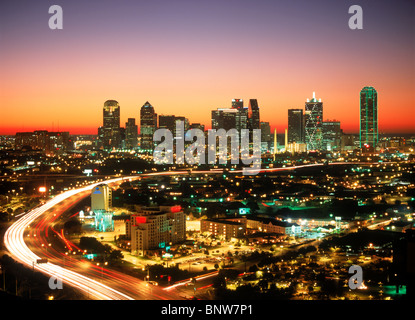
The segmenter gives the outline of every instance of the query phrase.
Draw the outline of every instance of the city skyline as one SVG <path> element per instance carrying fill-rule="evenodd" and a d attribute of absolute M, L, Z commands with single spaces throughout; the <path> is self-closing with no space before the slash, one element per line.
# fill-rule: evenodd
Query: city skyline
<path fill-rule="evenodd" d="M 128 118 L 139 118 L 139 110 L 145 101 L 150 101 L 160 115 L 173 113 L 186 116 L 190 122 L 203 124 L 210 128 L 210 111 L 219 108 L 230 108 L 234 98 L 242 98 L 247 106 L 249 99 L 257 99 L 261 109 L 261 121 L 270 122 L 271 131 L 283 132 L 288 125 L 287 109 L 303 108 L 305 100 L 314 92 L 324 101 L 324 120 L 340 120 L 345 133 L 359 133 L 359 91 L 366 86 L 373 86 L 379 94 L 378 133 L 410 133 L 414 125 L 414 69 L 412 61 L 414 53 L 411 3 L 402 0 L 392 4 L 388 1 L 380 1 L 373 7 L 369 1 L 360 1 L 364 14 L 364 30 L 349 30 L 348 25 L 350 3 L 333 3 L 329 1 L 307 2 L 303 1 L 287 2 L 260 1 L 253 3 L 242 1 L 194 3 L 187 1 L 145 3 L 141 2 L 63 3 L 64 30 L 50 30 L 47 25 L 49 4 L 44 1 L 36 2 L 2 3 L 0 30 L 5 49 L 0 53 L 0 66 L 3 76 L 0 80 L 0 96 L 5 106 L 0 121 L 1 134 L 14 134 L 19 131 L 50 130 L 68 131 L 72 134 L 96 134 L 101 122 L 102 102 L 111 99 L 118 101 L 121 108 L 120 121 L 125 124 Z M 111 18 L 118 23 L 105 23 Z"/>

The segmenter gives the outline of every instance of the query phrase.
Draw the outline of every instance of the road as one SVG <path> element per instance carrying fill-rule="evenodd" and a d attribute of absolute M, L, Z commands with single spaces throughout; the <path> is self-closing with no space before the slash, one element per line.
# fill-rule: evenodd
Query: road
<path fill-rule="evenodd" d="M 49 245 L 48 237 L 51 232 L 59 232 L 52 228 L 53 223 L 66 209 L 86 196 L 96 184 L 86 187 L 68 191 L 57 196 L 42 206 L 33 210 L 14 223 L 5 233 L 4 242 L 7 249 L 14 258 L 25 265 L 50 276 L 54 276 L 62 280 L 64 284 L 70 285 L 82 291 L 89 299 L 110 300 L 136 300 L 149 299 L 154 300 L 158 299 L 175 300 L 182 299 L 179 295 L 164 291 L 160 288 L 150 286 L 141 280 L 104 267 L 95 265 L 87 261 L 81 261 L 75 258 L 67 256 Z M 106 181 L 107 184 L 116 183 L 123 180 L 123 177 Z M 50 260 L 46 263 L 36 264 L 37 260 L 46 258 Z"/>
<path fill-rule="evenodd" d="M 54 222 L 65 210 L 88 194 L 92 188 L 101 183 L 112 184 L 122 183 L 124 180 L 141 178 L 145 176 L 179 175 L 196 174 L 221 174 L 224 170 L 197 171 L 187 170 L 146 173 L 130 177 L 120 177 L 96 183 L 80 188 L 67 191 L 56 196 L 43 205 L 36 208 L 19 218 L 6 232 L 4 236 L 4 244 L 13 258 L 25 265 L 48 275 L 57 277 L 67 284 L 79 289 L 88 297 L 92 299 L 115 300 L 156 299 L 180 299 L 181 297 L 172 291 L 150 286 L 142 281 L 118 272 L 112 271 L 102 266 L 93 265 L 88 262 L 66 257 L 64 253 L 60 252 L 49 246 L 47 239 L 50 232 L 59 233 L 52 227 Z M 323 164 L 311 164 L 309 165 L 288 167 L 284 168 L 264 169 L 260 171 L 282 171 L 314 166 L 319 166 Z M 39 264 L 35 262 L 43 258 L 51 260 L 46 263 Z M 243 170 L 236 170 L 229 173 L 241 173 Z M 34 231 L 30 229 L 33 223 L 35 226 Z M 31 249 L 27 244 L 30 243 Z"/>

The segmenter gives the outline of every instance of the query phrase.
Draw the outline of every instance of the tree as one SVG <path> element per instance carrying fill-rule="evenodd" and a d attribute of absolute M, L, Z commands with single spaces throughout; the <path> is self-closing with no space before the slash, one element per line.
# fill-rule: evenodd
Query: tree
<path fill-rule="evenodd" d="M 123 259 L 124 257 L 121 251 L 122 250 L 119 250 L 115 249 L 114 251 L 113 249 L 109 255 L 109 260 L 115 262 L 117 262 Z"/>
<path fill-rule="evenodd" d="M 81 233 L 82 229 L 82 225 L 80 221 L 77 219 L 72 219 L 66 222 L 65 221 L 64 228 L 65 232 L 66 232 L 69 234 L 77 234 Z"/>

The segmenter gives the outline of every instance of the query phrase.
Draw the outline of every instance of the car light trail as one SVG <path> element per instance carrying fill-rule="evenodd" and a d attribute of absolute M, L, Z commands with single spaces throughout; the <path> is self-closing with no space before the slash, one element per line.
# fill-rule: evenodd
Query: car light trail
<path fill-rule="evenodd" d="M 146 173 L 134 176 L 126 177 L 121 177 L 99 182 L 77 189 L 72 189 L 58 195 L 44 204 L 35 208 L 29 212 L 21 216 L 11 227 L 6 230 L 4 237 L 4 243 L 7 249 L 14 258 L 24 264 L 48 275 L 57 277 L 63 281 L 81 290 L 89 296 L 99 299 L 125 299 L 134 300 L 130 296 L 80 274 L 49 262 L 45 264 L 36 264 L 36 261 L 41 258 L 29 249 L 24 240 L 24 232 L 30 225 L 34 221 L 46 212 L 68 198 L 81 193 L 89 191 L 96 186 L 103 183 L 111 184 L 123 181 L 129 181 L 147 176 L 152 176 L 198 174 L 219 174 L 225 172 L 219 168 L 215 170 L 203 171 L 192 170 Z M 322 166 L 325 164 L 319 163 L 295 166 L 278 168 L 262 169 L 261 172 L 283 171 L 316 166 Z M 168 290 L 187 283 L 190 281 L 184 281 L 163 289 Z M 329 165 L 344 164 L 351 165 L 362 164 L 364 163 L 341 162 L 336 163 L 329 163 Z M 209 274 L 197 278 L 199 279 L 212 276 L 215 274 Z M 242 172 L 242 170 L 229 171 L 229 173 L 237 173 Z"/>
<path fill-rule="evenodd" d="M 4 243 L 9 252 L 20 262 L 47 275 L 56 277 L 69 284 L 81 290 L 89 296 L 102 300 L 134 300 L 130 296 L 109 287 L 92 279 L 49 262 L 45 264 L 36 264 L 36 261 L 41 258 L 28 248 L 24 240 L 24 233 L 31 223 L 47 211 L 66 199 L 81 192 L 88 191 L 102 182 L 78 189 L 70 190 L 58 195 L 43 205 L 29 212 L 14 223 L 6 232 L 4 236 Z M 114 183 L 125 179 L 123 178 L 108 180 L 107 183 Z M 128 177 L 131 179 L 137 178 L 135 177 Z"/>

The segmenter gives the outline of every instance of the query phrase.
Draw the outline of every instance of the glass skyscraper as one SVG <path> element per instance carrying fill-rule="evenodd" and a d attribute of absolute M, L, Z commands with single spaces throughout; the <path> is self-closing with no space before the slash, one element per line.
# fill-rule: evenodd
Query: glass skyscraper
<path fill-rule="evenodd" d="M 378 118 L 377 95 L 377 91 L 372 87 L 364 87 L 360 93 L 360 147 L 369 147 L 376 148 L 378 141 Z"/>
<path fill-rule="evenodd" d="M 313 91 L 313 97 L 310 101 L 308 98 L 305 104 L 305 142 L 307 145 L 307 150 L 312 150 L 316 151 L 318 150 L 322 150 L 322 139 L 323 105 L 320 98 L 318 101 L 315 97 L 315 93 Z"/>
<path fill-rule="evenodd" d="M 304 141 L 304 119 L 303 110 L 301 109 L 288 109 L 288 143 L 303 143 Z"/>
<path fill-rule="evenodd" d="M 256 129 L 260 129 L 260 113 L 258 104 L 257 99 L 251 99 L 249 100 L 248 113 L 248 117 L 249 129 L 251 130 Z"/>
<path fill-rule="evenodd" d="M 332 151 L 336 150 L 340 150 L 341 146 L 342 131 L 341 128 L 340 123 L 341 122 L 333 120 L 335 121 L 324 121 L 323 124 L 323 150 Z"/>
<path fill-rule="evenodd" d="M 141 108 L 140 113 L 140 124 L 141 150 L 148 152 L 153 152 L 154 143 L 153 140 L 153 135 L 157 128 L 157 115 L 154 110 L 153 106 L 147 101 Z"/>
<path fill-rule="evenodd" d="M 138 145 L 138 126 L 136 125 L 135 118 L 128 118 L 128 121 L 126 122 L 125 135 L 125 145 L 127 149 L 136 149 Z"/>
<path fill-rule="evenodd" d="M 118 102 L 114 100 L 108 100 L 104 103 L 103 112 L 103 125 L 100 129 L 100 135 L 102 140 L 102 144 L 105 150 L 109 150 L 114 148 L 118 148 L 121 146 L 120 123 L 120 107 Z"/>

